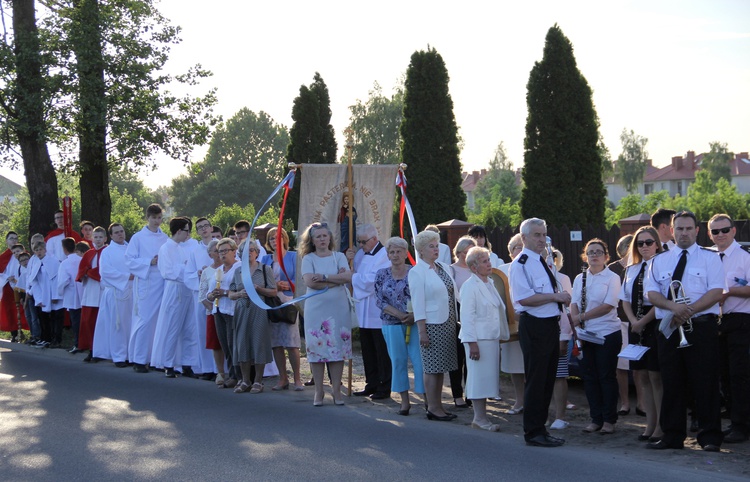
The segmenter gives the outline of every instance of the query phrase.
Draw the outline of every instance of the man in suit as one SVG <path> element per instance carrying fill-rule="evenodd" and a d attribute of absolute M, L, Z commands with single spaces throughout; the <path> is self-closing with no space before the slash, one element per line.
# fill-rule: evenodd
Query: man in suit
<path fill-rule="evenodd" d="M 555 447 L 562 445 L 565 440 L 549 435 L 545 426 L 554 386 L 559 350 L 559 322 L 564 305 L 570 304 L 570 295 L 557 289 L 557 284 L 542 254 L 546 248 L 546 238 L 547 230 L 545 221 L 538 218 L 531 218 L 522 222 L 520 227 L 524 249 L 511 263 L 510 274 L 511 297 L 516 311 L 520 313 L 519 336 L 523 353 L 526 382 L 523 421 L 525 442 L 530 446 Z"/>

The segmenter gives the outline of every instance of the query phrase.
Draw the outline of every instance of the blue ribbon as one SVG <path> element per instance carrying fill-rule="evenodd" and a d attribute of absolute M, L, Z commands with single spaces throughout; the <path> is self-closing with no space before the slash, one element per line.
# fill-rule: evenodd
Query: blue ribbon
<path fill-rule="evenodd" d="M 301 302 L 309 298 L 323 293 L 327 291 L 329 287 L 326 287 L 322 290 L 300 296 L 278 306 L 274 307 L 268 306 L 255 289 L 250 268 L 249 255 L 244 251 L 241 260 L 241 275 L 244 286 L 250 300 L 258 307 L 265 310 L 278 309 Z M 288 182 L 291 189 L 292 188 L 296 171 L 291 170 L 281 182 L 273 191 L 255 215 L 250 228 L 250 233 L 252 233 L 259 217 L 269 203 Z M 248 236 L 245 243 L 255 242 Z"/>

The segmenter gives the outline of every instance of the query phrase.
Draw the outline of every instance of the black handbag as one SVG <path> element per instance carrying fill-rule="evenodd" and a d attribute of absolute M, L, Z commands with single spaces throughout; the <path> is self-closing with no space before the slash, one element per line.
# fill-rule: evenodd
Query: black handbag
<path fill-rule="evenodd" d="M 298 311 L 297 307 L 293 305 L 289 305 L 279 309 L 271 309 L 267 310 L 269 320 L 273 323 L 284 323 L 292 325 L 296 323 Z M 283 304 L 277 296 L 269 297 L 271 296 L 263 296 L 264 300 L 269 307 L 277 307 Z M 268 288 L 265 266 L 263 266 L 264 287 Z"/>

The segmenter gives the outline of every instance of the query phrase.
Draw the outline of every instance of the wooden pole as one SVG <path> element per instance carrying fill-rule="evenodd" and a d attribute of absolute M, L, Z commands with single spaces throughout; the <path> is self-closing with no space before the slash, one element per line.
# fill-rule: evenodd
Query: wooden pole
<path fill-rule="evenodd" d="M 354 145 L 353 134 L 353 129 L 347 128 L 344 132 L 346 136 L 347 166 L 347 187 L 349 195 L 348 212 L 349 229 L 348 232 L 348 243 L 349 248 L 353 248 L 354 244 L 354 230 L 353 207 L 354 202 L 353 189 L 353 177 L 352 150 Z M 347 396 L 351 396 L 353 392 L 352 389 L 353 367 L 353 358 L 350 358 L 348 365 Z M 352 261 L 350 261 L 350 269 L 352 269 Z"/>

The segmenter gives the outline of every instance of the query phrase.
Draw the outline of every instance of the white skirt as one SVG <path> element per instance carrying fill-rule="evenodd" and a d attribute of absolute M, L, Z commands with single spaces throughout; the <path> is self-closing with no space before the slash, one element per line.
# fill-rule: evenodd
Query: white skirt
<path fill-rule="evenodd" d="M 468 343 L 464 343 L 464 347 L 466 355 L 467 374 L 465 395 L 467 399 L 479 399 L 496 397 L 499 392 L 499 365 L 500 349 L 499 340 L 479 340 L 478 343 L 480 355 L 479 360 L 474 360 L 470 359 L 470 349 Z"/>
<path fill-rule="evenodd" d="M 519 341 L 514 341 L 512 342 L 502 344 L 501 372 L 509 374 L 524 374 L 524 366 L 523 353 Z"/>

